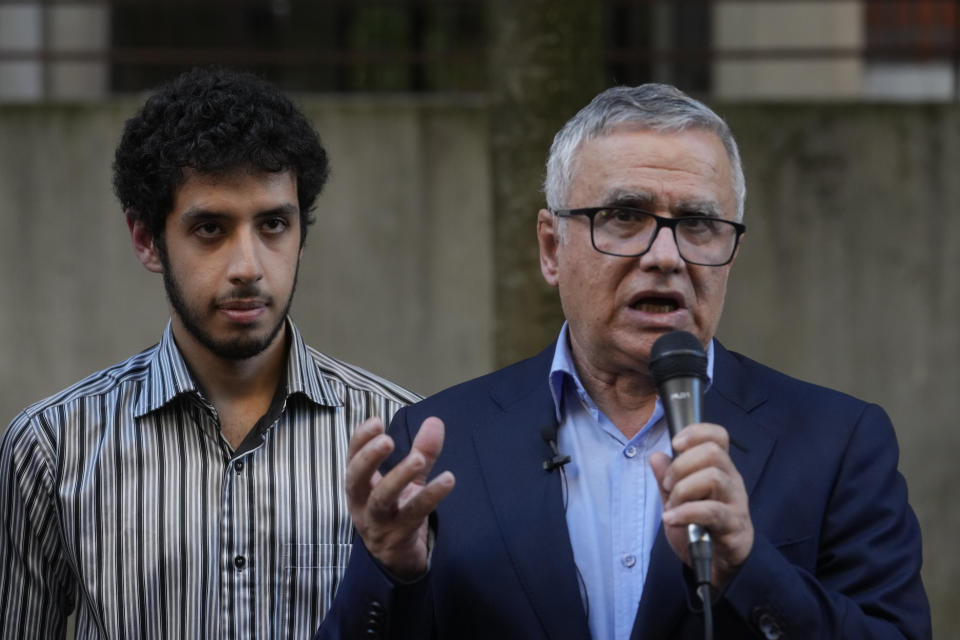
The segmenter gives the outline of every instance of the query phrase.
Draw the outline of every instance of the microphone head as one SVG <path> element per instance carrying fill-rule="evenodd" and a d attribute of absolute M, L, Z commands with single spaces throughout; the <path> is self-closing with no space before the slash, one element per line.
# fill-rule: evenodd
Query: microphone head
<path fill-rule="evenodd" d="M 684 331 L 673 331 L 658 338 L 652 346 L 649 367 L 650 372 L 658 388 L 667 380 L 678 377 L 696 377 L 706 382 L 707 357 L 698 339 L 691 333 Z"/>

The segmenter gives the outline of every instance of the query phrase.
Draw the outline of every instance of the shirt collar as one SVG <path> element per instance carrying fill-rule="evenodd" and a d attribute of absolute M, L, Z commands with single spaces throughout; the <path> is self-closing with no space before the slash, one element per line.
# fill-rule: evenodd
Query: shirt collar
<path fill-rule="evenodd" d="M 557 341 L 554 355 L 549 374 L 549 385 L 554 404 L 558 423 L 563 421 L 563 397 L 564 383 L 568 378 L 583 397 L 589 398 L 575 367 L 569 342 L 569 334 L 568 323 L 564 322 Z M 704 388 L 705 391 L 710 388 L 713 379 L 714 357 L 714 343 L 712 339 L 707 348 L 707 383 Z"/>
<path fill-rule="evenodd" d="M 154 353 L 149 360 L 147 376 L 136 403 L 135 417 L 139 418 L 166 405 L 178 397 L 189 394 L 200 397 L 200 390 L 175 342 L 172 331 L 172 324 L 169 320 L 160 341 L 154 348 Z M 286 321 L 290 338 L 285 381 L 287 398 L 294 394 L 302 394 L 318 405 L 343 406 L 342 400 L 315 365 L 304 340 L 289 316 Z"/>
<path fill-rule="evenodd" d="M 287 396 L 297 393 L 303 394 L 316 404 L 335 407 L 344 405 L 343 399 L 337 394 L 332 384 L 321 372 L 293 321 L 288 317 L 287 324 L 291 337 L 290 350 L 287 362 Z"/>

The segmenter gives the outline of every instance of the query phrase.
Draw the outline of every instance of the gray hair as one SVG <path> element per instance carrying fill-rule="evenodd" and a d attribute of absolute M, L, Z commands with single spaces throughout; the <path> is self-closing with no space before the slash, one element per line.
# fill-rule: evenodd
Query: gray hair
<path fill-rule="evenodd" d="M 706 105 L 688 96 L 671 85 L 651 83 L 633 87 L 620 86 L 608 89 L 598 95 L 563 126 L 554 138 L 548 157 L 544 190 L 548 207 L 553 210 L 566 208 L 568 192 L 576 167 L 576 153 L 584 141 L 610 134 L 621 125 L 664 133 L 680 132 L 691 129 L 703 129 L 715 133 L 724 145 L 732 168 L 737 222 L 743 219 L 746 188 L 742 164 L 737 145 L 727 123 Z"/>

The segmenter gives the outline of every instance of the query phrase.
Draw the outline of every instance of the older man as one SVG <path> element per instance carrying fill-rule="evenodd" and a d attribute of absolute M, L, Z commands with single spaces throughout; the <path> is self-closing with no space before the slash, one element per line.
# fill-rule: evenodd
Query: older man
<path fill-rule="evenodd" d="M 737 146 L 726 124 L 710 109 L 670 86 L 646 85 L 605 91 L 566 124 L 554 140 L 547 167 L 547 208 L 538 213 L 537 228 L 543 276 L 558 290 L 567 321 L 555 342 L 536 357 L 448 390 L 396 414 L 388 437 L 376 420 L 361 426 L 352 440 L 347 475 L 348 502 L 360 538 L 322 637 L 455 638 L 701 638 L 705 632 L 689 566 L 687 524 L 705 525 L 713 537 L 712 600 L 716 635 L 721 638 L 929 638 L 929 610 L 920 577 L 920 532 L 897 467 L 897 446 L 892 426 L 881 409 L 836 392 L 797 381 L 723 348 L 714 338 L 741 235 L 745 187 Z M 686 329 L 706 350 L 708 382 L 703 423 L 689 425 L 671 440 L 649 365 L 652 345 L 663 333 Z M 566 467 L 549 464 L 558 451 L 573 458 Z"/>

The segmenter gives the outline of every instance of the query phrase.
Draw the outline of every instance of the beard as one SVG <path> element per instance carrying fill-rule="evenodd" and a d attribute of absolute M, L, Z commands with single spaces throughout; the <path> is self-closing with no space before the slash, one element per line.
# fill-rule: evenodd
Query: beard
<path fill-rule="evenodd" d="M 158 252 L 163 268 L 163 281 L 167 297 L 174 311 L 188 332 L 214 355 L 227 360 L 246 360 L 262 353 L 275 339 L 283 327 L 291 305 L 299 271 L 299 261 L 297 265 L 291 290 L 284 307 L 275 324 L 266 334 L 223 339 L 218 339 L 203 327 L 201 311 L 190 306 L 185 297 L 182 288 L 172 272 L 166 251 L 162 250 Z M 252 298 L 260 296 L 260 290 L 254 285 L 232 290 L 228 298 Z"/>

